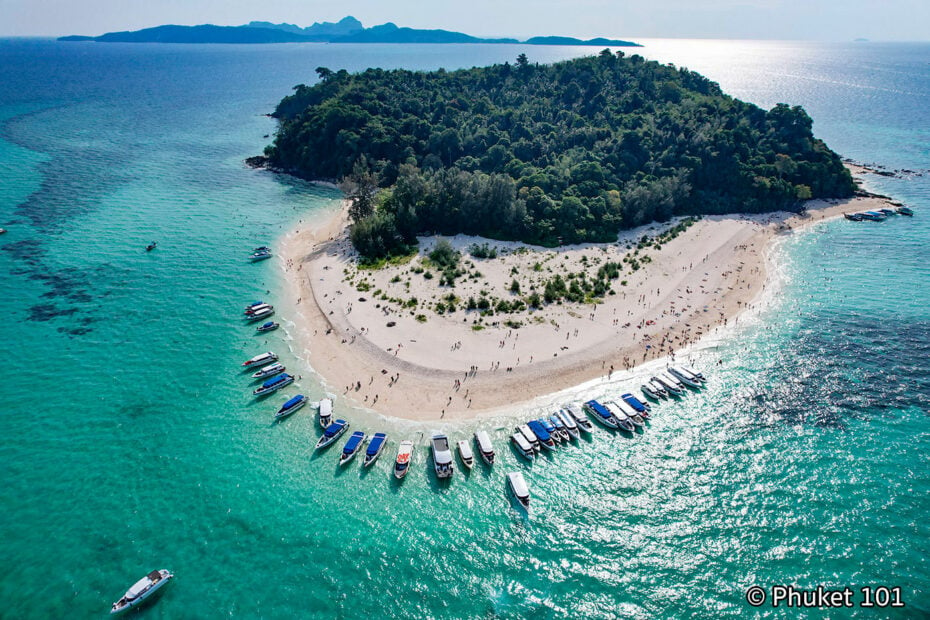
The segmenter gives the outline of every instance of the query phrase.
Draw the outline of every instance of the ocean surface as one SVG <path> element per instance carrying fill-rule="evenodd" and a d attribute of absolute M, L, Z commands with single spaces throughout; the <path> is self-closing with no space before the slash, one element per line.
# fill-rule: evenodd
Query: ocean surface
<path fill-rule="evenodd" d="M 930 600 L 930 44 L 697 41 L 647 41 L 642 55 L 703 72 L 733 95 L 767 107 L 782 101 L 806 106 L 817 134 L 845 157 L 920 172 L 897 178 L 869 177 L 868 187 L 912 205 L 918 216 L 871 223 L 831 221 L 782 240 L 774 251 L 779 288 L 762 307 L 693 352 L 693 363 L 710 376 L 706 390 L 656 407 L 649 429 L 631 438 L 602 431 L 529 467 L 506 446 L 507 430 L 530 413 L 444 428 L 455 440 L 487 427 L 498 446 L 499 463 L 438 485 L 422 440 L 438 427 L 387 420 L 336 403 L 336 411 L 362 430 L 390 432 L 387 454 L 370 470 L 336 467 L 338 447 L 314 458 L 311 449 L 319 433 L 309 408 L 276 426 L 270 416 L 283 399 L 300 391 L 317 401 L 324 392 L 289 333 L 287 307 L 278 307 L 284 329 L 262 337 L 240 322 L 241 307 L 254 299 L 283 300 L 283 267 L 278 259 L 250 265 L 244 255 L 334 205 L 339 192 L 245 167 L 244 158 L 261 152 L 276 126 L 265 114 L 295 85 L 315 78 L 314 68 L 459 68 L 513 60 L 524 50 L 537 63 L 598 51 L 563 47 L 382 45 L 193 46 L 72 43 L 0 39 L 0 227 L 0 291 L 7 304 L 0 330 L 0 356 L 8 362 L 0 393 L 0 618 L 102 618 L 125 589 L 149 570 L 166 567 L 178 575 L 157 603 L 138 614 L 147 618 L 520 618 L 793 617 L 798 612 L 746 604 L 748 586 L 900 586 L 904 608 L 813 612 L 813 617 L 929 617 Z M 241 361 L 271 348 L 302 380 L 283 394 L 255 403 Z M 523 470 L 534 497 L 529 515 L 516 510 L 504 492 L 507 470 Z M 412 472 L 401 485 L 389 478 L 397 442 L 408 437 L 420 443 Z M 624 378 L 575 396 L 600 396 L 639 384 Z"/>

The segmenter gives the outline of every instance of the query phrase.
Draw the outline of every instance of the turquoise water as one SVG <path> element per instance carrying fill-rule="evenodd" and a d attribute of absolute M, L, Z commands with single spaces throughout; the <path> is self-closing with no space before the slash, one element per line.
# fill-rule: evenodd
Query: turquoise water
<path fill-rule="evenodd" d="M 712 377 L 706 392 L 658 409 L 647 432 L 628 439 L 602 432 L 529 468 L 503 446 L 512 418 L 487 422 L 502 453 L 500 465 L 438 486 L 421 446 L 412 473 L 400 486 L 389 479 L 390 456 L 365 473 L 357 466 L 337 472 L 335 450 L 313 459 L 317 431 L 307 410 L 274 427 L 269 412 L 288 394 L 255 404 L 239 362 L 270 347 L 303 376 L 298 389 L 317 400 L 324 392 L 299 359 L 286 329 L 258 338 L 237 320 L 243 304 L 257 298 L 282 299 L 283 277 L 277 260 L 248 265 L 243 254 L 335 204 L 336 191 L 248 169 L 241 160 L 261 151 L 275 125 L 264 115 L 293 85 L 312 78 L 314 68 L 473 66 L 516 58 L 520 46 L 212 46 L 66 45 L 40 40 L 0 40 L 0 227 L 0 287 L 11 304 L 0 326 L 0 348 L 14 370 L 0 388 L 1 556 L 0 615 L 7 617 L 99 617 L 137 577 L 154 568 L 169 567 L 178 577 L 143 617 L 575 617 L 738 616 L 753 612 L 742 596 L 749 585 L 901 586 L 907 608 L 862 614 L 904 618 L 928 614 L 930 377 L 930 174 L 930 45 L 650 41 L 643 54 L 704 72 L 733 94 L 767 106 L 782 100 L 807 106 L 818 134 L 845 156 L 926 172 L 908 179 L 871 179 L 870 187 L 913 204 L 919 216 L 876 224 L 825 223 L 778 246 L 782 288 L 774 303 L 695 356 Z M 416 438 L 436 427 L 387 421 L 336 404 L 359 428 L 392 432 L 389 455 L 402 435 Z M 504 471 L 522 468 L 535 498 L 529 517 L 512 509 L 504 494 Z M 527 54 L 542 62 L 586 52 L 575 48 L 533 48 Z M 443 427 L 455 437 L 471 434 L 468 427 Z M 763 606 L 762 615 L 787 615 Z"/>

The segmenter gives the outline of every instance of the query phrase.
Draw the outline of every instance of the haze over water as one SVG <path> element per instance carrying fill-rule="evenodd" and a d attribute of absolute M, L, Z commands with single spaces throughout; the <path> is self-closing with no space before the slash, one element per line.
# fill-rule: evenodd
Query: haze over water
<path fill-rule="evenodd" d="M 242 305 L 254 299 L 283 300 L 281 263 L 248 264 L 243 256 L 334 204 L 339 192 L 245 168 L 243 158 L 260 153 L 275 126 L 265 115 L 296 84 L 314 79 L 317 65 L 334 69 L 467 67 L 514 60 L 521 51 L 540 63 L 591 53 L 597 49 L 511 46 L 211 46 L 64 44 L 41 40 L 0 40 L 0 227 L 0 289 L 9 303 L 0 341 L 10 372 L 0 388 L 1 553 L 0 608 L 9 617 L 100 617 L 138 576 L 165 567 L 178 575 L 145 617 L 577 617 L 735 616 L 752 613 L 743 596 L 749 585 L 901 586 L 906 609 L 882 610 L 882 618 L 928 615 L 930 532 L 926 519 L 930 501 L 930 44 L 652 41 L 636 53 L 703 72 L 730 94 L 768 108 L 780 101 L 806 106 L 818 137 L 850 158 L 923 172 L 900 179 L 870 177 L 869 188 L 912 205 L 918 216 L 875 223 L 829 222 L 784 240 L 775 251 L 781 288 L 768 305 L 695 354 L 694 364 L 710 376 L 706 391 L 656 406 L 651 427 L 630 439 L 597 429 L 590 439 L 526 467 L 506 445 L 507 430 L 530 412 L 481 424 L 492 431 L 501 462 L 439 487 L 430 472 L 425 445 L 403 485 L 389 479 L 397 441 L 435 430 L 336 407 L 358 429 L 389 432 L 391 444 L 372 470 L 336 469 L 337 449 L 311 457 L 318 430 L 308 408 L 281 425 L 269 424 L 277 403 L 299 391 L 316 400 L 324 394 L 288 335 L 286 307 L 278 308 L 286 328 L 260 338 L 238 321 Z M 270 348 L 304 379 L 285 395 L 255 404 L 241 361 Z M 529 518 L 514 510 L 505 496 L 504 472 L 522 469 L 535 499 Z M 621 381 L 584 396 L 627 391 L 639 383 Z M 475 424 L 445 427 L 454 439 L 469 437 Z"/>

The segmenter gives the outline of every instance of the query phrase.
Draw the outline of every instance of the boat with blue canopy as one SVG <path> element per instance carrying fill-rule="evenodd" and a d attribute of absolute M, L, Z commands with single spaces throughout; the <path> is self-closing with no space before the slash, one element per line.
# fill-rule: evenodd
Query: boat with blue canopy
<path fill-rule="evenodd" d="M 265 381 L 260 387 L 253 391 L 253 395 L 260 397 L 270 394 L 294 382 L 295 378 L 291 375 L 284 373 Z"/>
<path fill-rule="evenodd" d="M 384 433 L 375 433 L 370 441 L 366 450 L 365 458 L 363 463 L 364 467 L 368 467 L 375 462 L 382 452 L 386 445 L 387 435 Z"/>
<path fill-rule="evenodd" d="M 556 446 L 551 434 L 543 424 L 541 420 L 531 420 L 526 424 L 537 438 L 540 445 L 550 451 L 555 450 Z"/>
<path fill-rule="evenodd" d="M 645 418 L 648 418 L 652 406 L 640 400 L 630 393 L 621 394 L 621 399 L 638 413 Z"/>
<path fill-rule="evenodd" d="M 606 427 L 615 429 L 619 427 L 620 423 L 610 411 L 602 404 L 595 400 L 591 400 L 583 404 L 583 409 L 597 421 Z"/>
<path fill-rule="evenodd" d="M 279 323 L 273 321 L 269 321 L 257 327 L 256 330 L 259 333 L 263 333 L 272 331 L 276 330 L 280 326 Z"/>
<path fill-rule="evenodd" d="M 303 395 L 297 395 L 285 402 L 277 412 L 275 415 L 276 420 L 284 418 L 289 416 L 302 407 L 307 404 L 307 397 Z"/>
<path fill-rule="evenodd" d="M 350 437 L 343 449 L 343 451 L 339 461 L 340 466 L 344 465 L 352 460 L 361 449 L 367 437 L 366 433 L 359 431 L 355 431 Z"/>
<path fill-rule="evenodd" d="M 571 437 L 566 428 L 564 423 L 557 415 L 553 414 L 548 417 L 547 419 L 555 429 L 555 434 L 563 443 L 570 441 Z"/>
<path fill-rule="evenodd" d="M 349 427 L 349 423 L 341 419 L 337 419 L 325 429 L 323 434 L 316 445 L 315 449 L 322 449 L 334 443 Z"/>

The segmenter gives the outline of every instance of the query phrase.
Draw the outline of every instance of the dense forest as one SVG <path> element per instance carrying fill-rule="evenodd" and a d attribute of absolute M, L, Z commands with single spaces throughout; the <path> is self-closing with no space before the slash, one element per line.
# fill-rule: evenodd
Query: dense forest
<path fill-rule="evenodd" d="M 403 252 L 421 234 L 470 234 L 549 245 L 615 239 L 619 230 L 674 216 L 797 209 L 805 198 L 850 197 L 855 187 L 839 156 L 812 135 L 812 120 L 801 107 L 780 104 L 768 111 L 725 95 L 717 84 L 696 73 L 606 49 L 598 55 L 549 65 L 531 64 L 522 53 L 516 63 L 449 72 L 370 69 L 357 75 L 318 67 L 319 83 L 299 86 L 275 108 L 280 131 L 265 152 L 271 166 L 311 179 L 342 180 L 353 205 L 353 240 L 362 254 L 371 257 Z"/>

